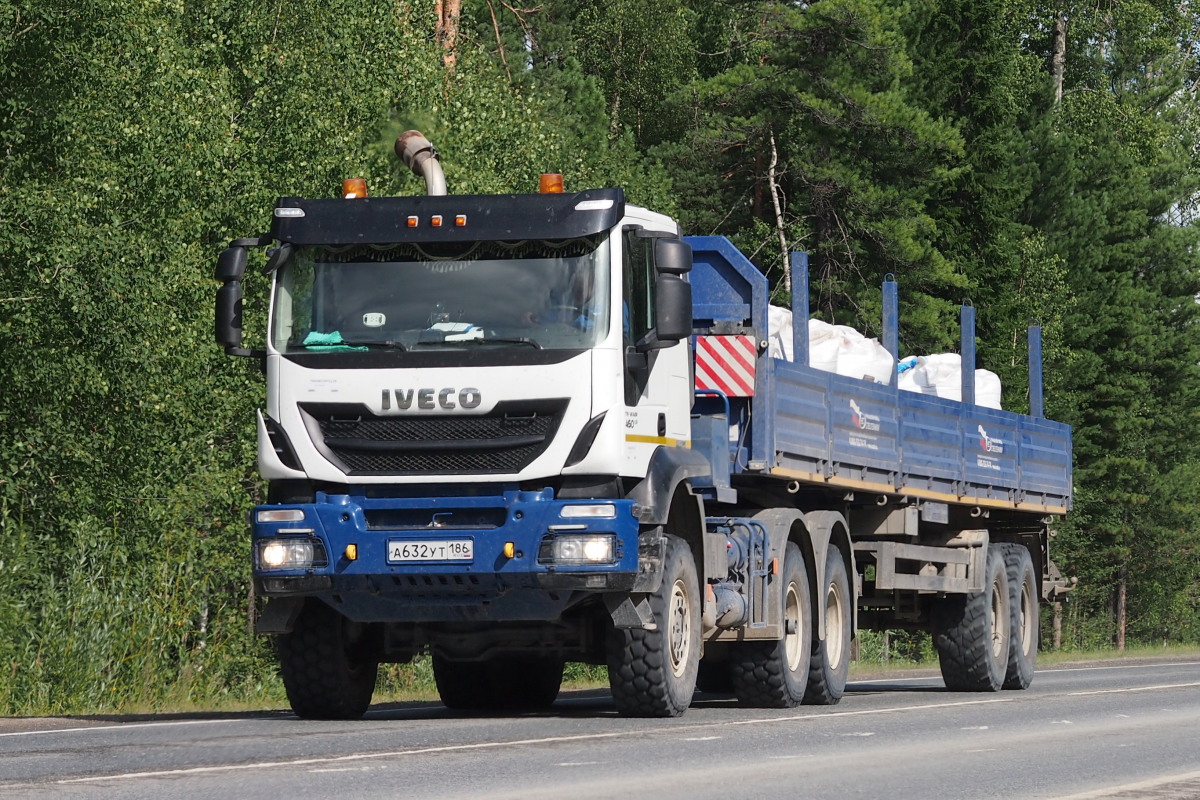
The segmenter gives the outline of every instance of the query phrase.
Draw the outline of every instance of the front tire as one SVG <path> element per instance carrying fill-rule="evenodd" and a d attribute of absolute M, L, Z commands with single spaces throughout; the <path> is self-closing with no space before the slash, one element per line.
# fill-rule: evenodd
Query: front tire
<path fill-rule="evenodd" d="M 1000 545 L 993 544 L 988 547 L 985 570 L 985 589 L 981 592 L 968 595 L 949 595 L 941 600 L 936 610 L 934 643 L 938 653 L 942 676 L 948 689 L 955 691 L 993 692 L 1002 688 L 1008 666 L 1011 621 L 1009 593 L 1004 556 Z"/>
<path fill-rule="evenodd" d="M 790 708 L 799 705 L 805 697 L 812 652 L 812 618 L 808 579 L 802 553 L 796 544 L 789 542 L 785 549 L 783 576 L 783 609 L 784 637 L 776 641 L 752 641 L 737 646 L 731 659 L 733 683 L 736 696 L 742 705 L 763 708 Z"/>
<path fill-rule="evenodd" d="M 292 632 L 277 637 L 277 646 L 283 680 L 290 705 L 297 715 L 306 719 L 356 719 L 361 717 L 369 707 L 376 680 L 377 662 L 362 653 L 355 626 L 342 615 L 323 602 L 309 598 L 295 621 Z"/>
<path fill-rule="evenodd" d="M 693 556 L 685 541 L 674 535 L 666 535 L 662 582 L 658 590 L 648 597 L 656 630 L 611 628 L 608 645 L 608 662 L 610 686 L 619 714 L 629 717 L 673 717 L 681 715 L 689 707 L 695 690 L 701 647 L 699 584 Z"/>
<path fill-rule="evenodd" d="M 1028 688 L 1032 681 L 1036 662 L 1039 634 L 1038 584 L 1029 550 L 1020 544 L 1003 544 L 1011 616 L 1009 657 L 1003 688 L 1022 690 Z"/>
<path fill-rule="evenodd" d="M 814 638 L 808 683 L 803 703 L 813 705 L 833 705 L 838 703 L 844 694 L 851 655 L 853 602 L 851 598 L 849 578 L 844 558 L 838 548 L 831 546 L 827 552 L 823 585 L 824 590 L 818 600 L 824 602 L 825 640 Z"/>

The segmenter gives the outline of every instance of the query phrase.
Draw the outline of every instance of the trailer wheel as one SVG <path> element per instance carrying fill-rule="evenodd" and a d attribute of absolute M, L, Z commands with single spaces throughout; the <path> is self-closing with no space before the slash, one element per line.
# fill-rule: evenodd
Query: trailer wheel
<path fill-rule="evenodd" d="M 783 607 L 784 637 L 776 641 L 752 641 L 737 646 L 733 651 L 731 662 L 735 694 L 742 705 L 767 708 L 791 708 L 800 704 L 805 695 L 812 652 L 812 618 L 808 579 L 802 553 L 796 544 L 790 542 L 786 545 L 783 572 Z"/>
<path fill-rule="evenodd" d="M 694 559 L 688 545 L 677 536 L 667 534 L 661 586 L 649 598 L 656 629 L 610 629 L 607 658 L 611 691 L 619 714 L 630 717 L 675 717 L 683 713 L 690 705 L 695 688 L 701 648 L 699 585 Z"/>
<path fill-rule="evenodd" d="M 848 573 L 841 551 L 836 547 L 830 547 L 826 558 L 823 597 L 826 635 L 823 641 L 814 636 L 809 676 L 803 703 L 813 705 L 835 705 L 843 696 L 848 676 L 852 635 L 852 603 Z"/>
<path fill-rule="evenodd" d="M 1026 689 L 1031 684 L 1036 662 L 1039 634 L 1038 584 L 1030 554 L 1027 548 L 1019 544 L 1003 544 L 1011 617 L 1011 637 L 1007 670 L 1003 685 L 1004 689 Z"/>
<path fill-rule="evenodd" d="M 700 661 L 697 677 L 697 690 L 705 693 L 730 695 L 734 691 L 729 661 L 723 660 L 713 660 L 707 656 Z"/>
<path fill-rule="evenodd" d="M 432 666 L 435 682 L 440 699 L 447 708 L 454 710 L 480 710 L 492 708 L 493 693 L 489 678 L 489 663 L 481 661 L 456 661 L 447 659 L 435 653 L 432 658 Z"/>
<path fill-rule="evenodd" d="M 985 589 L 981 592 L 968 595 L 949 595 L 941 600 L 936 608 L 934 643 L 939 655 L 941 672 L 947 688 L 957 691 L 997 692 L 1003 684 L 1008 667 L 1011 621 L 1010 600 L 1004 556 L 999 544 L 991 544 L 988 549 L 985 571 Z"/>
<path fill-rule="evenodd" d="M 434 653 L 432 663 L 435 681 L 441 700 L 447 708 L 466 711 L 487 710 L 542 710 L 550 707 L 557 697 L 561 686 L 564 664 L 561 658 L 516 655 L 499 657 L 482 661 L 454 661 Z"/>
<path fill-rule="evenodd" d="M 276 637 L 283 681 L 290 704 L 296 715 L 306 719 L 356 719 L 361 717 L 369 707 L 376 680 L 377 662 L 356 652 L 355 626 L 342 615 L 321 601 L 309 599 L 295 620 L 292 632 Z"/>

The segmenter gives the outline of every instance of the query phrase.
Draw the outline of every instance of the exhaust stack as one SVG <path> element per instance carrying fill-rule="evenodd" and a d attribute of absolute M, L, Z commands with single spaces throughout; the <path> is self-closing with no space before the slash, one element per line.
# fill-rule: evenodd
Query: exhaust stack
<path fill-rule="evenodd" d="M 441 167 L 439 158 L 432 144 L 419 131 L 408 130 L 396 139 L 395 152 L 415 174 L 424 178 L 428 195 L 442 196 L 448 194 L 444 173 Z"/>

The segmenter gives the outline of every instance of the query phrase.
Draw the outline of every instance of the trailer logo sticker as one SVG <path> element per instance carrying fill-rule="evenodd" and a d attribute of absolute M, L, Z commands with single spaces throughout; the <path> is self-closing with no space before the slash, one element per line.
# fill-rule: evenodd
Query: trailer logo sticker
<path fill-rule="evenodd" d="M 1003 454 L 1004 451 L 1003 442 L 1000 438 L 993 438 L 989 436 L 983 426 L 979 424 L 978 429 L 980 436 L 979 443 L 982 450 L 989 453 Z"/>
<path fill-rule="evenodd" d="M 1002 439 L 989 436 L 984 427 L 980 424 L 978 428 L 979 436 L 978 443 L 981 450 L 988 454 L 1003 455 L 1004 451 L 1004 443 Z M 996 460 L 982 455 L 977 455 L 976 463 L 979 468 L 997 471 L 1001 471 L 1002 467 Z"/>
<path fill-rule="evenodd" d="M 851 420 L 856 429 L 865 433 L 877 433 L 881 431 L 881 422 L 879 416 L 864 412 L 854 399 L 850 399 L 849 403 L 852 413 Z M 857 447 L 862 447 L 878 451 L 877 437 L 869 435 L 856 436 L 852 434 L 849 438 L 849 445 Z"/>

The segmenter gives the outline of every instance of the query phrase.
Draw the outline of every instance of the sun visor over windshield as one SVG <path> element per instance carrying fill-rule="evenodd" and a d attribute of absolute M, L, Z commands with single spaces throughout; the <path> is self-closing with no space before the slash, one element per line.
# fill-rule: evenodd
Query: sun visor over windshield
<path fill-rule="evenodd" d="M 271 236 L 279 241 L 302 245 L 342 245 L 411 242 L 554 240 L 585 237 L 612 229 L 624 215 L 625 199 L 621 188 L 608 188 L 572 194 L 463 195 L 328 199 L 281 198 L 275 208 Z"/>

